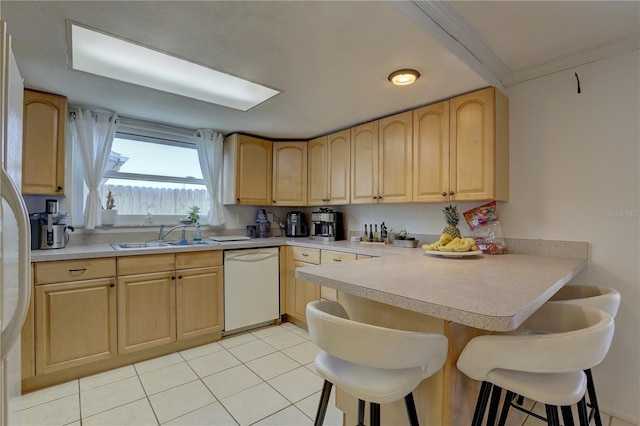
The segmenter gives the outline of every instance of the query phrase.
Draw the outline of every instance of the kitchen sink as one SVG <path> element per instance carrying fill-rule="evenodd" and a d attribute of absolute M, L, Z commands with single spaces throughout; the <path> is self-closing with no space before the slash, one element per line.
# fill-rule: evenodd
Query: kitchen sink
<path fill-rule="evenodd" d="M 214 243 L 207 241 L 181 241 L 183 242 L 177 241 L 173 241 L 168 243 L 169 245 L 174 246 L 190 246 L 207 245 L 211 245 Z"/>
<path fill-rule="evenodd" d="M 111 244 L 112 247 L 117 250 L 143 249 L 156 248 L 170 247 L 169 242 L 152 241 L 148 242 L 135 242 L 123 243 Z"/>
<path fill-rule="evenodd" d="M 148 242 L 135 242 L 119 243 L 111 244 L 112 247 L 117 250 L 149 249 L 158 248 L 181 247 L 198 246 L 207 245 L 211 245 L 214 243 L 207 241 L 189 241 L 185 242 L 175 241 L 150 241 Z"/>

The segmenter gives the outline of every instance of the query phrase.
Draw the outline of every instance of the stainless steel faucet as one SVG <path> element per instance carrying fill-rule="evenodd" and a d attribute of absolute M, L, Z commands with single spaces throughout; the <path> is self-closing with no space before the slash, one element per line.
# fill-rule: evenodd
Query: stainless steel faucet
<path fill-rule="evenodd" d="M 160 224 L 160 228 L 158 236 L 158 240 L 160 241 L 164 241 L 164 240 L 169 233 L 176 229 L 181 228 L 185 228 L 189 225 L 183 224 L 177 225 L 172 227 L 165 232 L 164 231 L 165 224 L 161 225 Z"/>

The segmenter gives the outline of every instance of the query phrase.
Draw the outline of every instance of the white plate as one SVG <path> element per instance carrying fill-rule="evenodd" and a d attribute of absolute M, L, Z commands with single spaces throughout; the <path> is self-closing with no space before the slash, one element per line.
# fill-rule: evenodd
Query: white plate
<path fill-rule="evenodd" d="M 449 252 L 437 251 L 425 250 L 425 253 L 428 254 L 437 256 L 458 258 L 462 257 L 475 256 L 483 254 L 484 253 L 480 250 L 461 252 Z"/>

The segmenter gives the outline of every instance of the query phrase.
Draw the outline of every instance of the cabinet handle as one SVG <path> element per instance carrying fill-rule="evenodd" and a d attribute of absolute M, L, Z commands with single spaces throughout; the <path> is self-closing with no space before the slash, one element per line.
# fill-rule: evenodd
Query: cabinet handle
<path fill-rule="evenodd" d="M 184 276 L 180 275 L 179 274 L 178 279 L 182 279 L 183 277 Z"/>
<path fill-rule="evenodd" d="M 236 202 L 240 202 L 240 198 L 235 199 L 238 201 Z"/>
<path fill-rule="evenodd" d="M 85 272 L 87 268 L 79 268 L 77 269 L 71 269 L 67 270 L 71 273 L 78 272 Z"/>
<path fill-rule="evenodd" d="M 63 186 L 58 185 L 57 188 L 58 191 L 62 191 L 63 190 Z"/>
<path fill-rule="evenodd" d="M 114 283 L 110 283 L 109 286 L 111 288 L 115 287 L 115 284 Z"/>
<path fill-rule="evenodd" d="M 302 253 L 303 258 L 304 257 L 308 257 L 310 255 L 307 253 Z"/>
<path fill-rule="evenodd" d="M 441 194 L 443 197 L 447 195 L 447 193 L 446 192 L 442 192 L 442 194 Z"/>
<path fill-rule="evenodd" d="M 171 280 L 175 280 L 177 278 L 175 276 L 171 276 Z"/>
<path fill-rule="evenodd" d="M 380 194 L 378 197 L 378 199 L 382 199 L 383 198 Z"/>
<path fill-rule="evenodd" d="M 455 195 L 454 194 L 454 191 L 450 191 L 449 194 L 451 196 Z"/>
<path fill-rule="evenodd" d="M 340 262 L 343 260 L 341 259 L 333 258 L 333 261 L 336 262 Z"/>
<path fill-rule="evenodd" d="M 374 195 L 372 198 L 375 199 L 379 198 L 378 197 Z"/>
<path fill-rule="evenodd" d="M 272 204 L 276 204 L 276 200 L 272 200 Z"/>

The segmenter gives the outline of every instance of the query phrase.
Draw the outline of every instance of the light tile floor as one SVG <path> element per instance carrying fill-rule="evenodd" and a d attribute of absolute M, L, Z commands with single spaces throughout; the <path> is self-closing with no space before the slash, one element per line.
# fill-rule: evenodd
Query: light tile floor
<path fill-rule="evenodd" d="M 312 425 L 318 403 L 323 381 L 315 372 L 313 361 L 319 349 L 310 341 L 307 331 L 288 322 L 233 336 L 226 337 L 217 342 L 131 365 L 23 395 L 22 425 L 48 425 L 254 425 L 259 426 L 274 425 L 299 426 Z M 543 422 L 512 410 L 508 424 L 512 426 L 543 426 Z M 329 426 L 342 425 L 342 413 L 334 407 L 334 391 L 324 423 Z M 606 426 L 632 426 L 622 421 L 605 415 L 603 421 Z"/>

